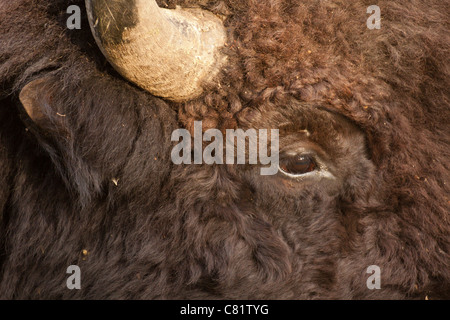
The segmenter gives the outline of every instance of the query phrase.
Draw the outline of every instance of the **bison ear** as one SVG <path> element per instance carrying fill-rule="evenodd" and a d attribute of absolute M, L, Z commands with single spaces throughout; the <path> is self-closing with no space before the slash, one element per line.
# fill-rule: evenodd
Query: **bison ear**
<path fill-rule="evenodd" d="M 19 95 L 19 99 L 26 113 L 31 120 L 37 127 L 46 131 L 54 131 L 58 125 L 61 125 L 61 116 L 55 108 L 55 99 L 54 94 L 55 90 L 54 86 L 56 82 L 53 77 L 44 77 L 32 81 L 23 87 Z"/>
<path fill-rule="evenodd" d="M 19 95 L 19 98 L 26 112 L 30 118 L 34 123 L 38 124 L 44 120 L 45 118 L 43 110 L 43 107 L 48 104 L 49 97 L 47 96 L 48 92 L 46 89 L 48 80 L 47 78 L 42 78 L 40 79 L 34 80 L 27 84 L 21 91 Z"/>

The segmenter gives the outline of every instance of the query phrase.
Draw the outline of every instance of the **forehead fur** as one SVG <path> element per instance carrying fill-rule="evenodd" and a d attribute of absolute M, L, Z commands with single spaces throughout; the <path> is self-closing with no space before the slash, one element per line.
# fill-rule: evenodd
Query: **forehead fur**
<path fill-rule="evenodd" d="M 244 126 L 241 118 L 243 110 L 248 108 L 266 112 L 277 112 L 292 97 L 302 102 L 312 102 L 328 105 L 355 121 L 365 130 L 377 150 L 386 150 L 394 126 L 404 131 L 412 131 L 415 121 L 406 121 L 414 116 L 427 117 L 431 123 L 443 123 L 432 113 L 424 114 L 416 112 L 425 104 L 432 108 L 443 109 L 428 93 L 445 91 L 445 81 L 431 80 L 444 77 L 447 63 L 442 60 L 450 43 L 443 26 L 433 24 L 433 20 L 444 21 L 437 2 L 433 5 L 415 2 L 414 6 L 386 1 L 379 1 L 382 26 L 380 30 L 368 30 L 366 23 L 370 15 L 366 11 L 370 4 L 363 1 L 330 1 L 254 0 L 238 1 L 209 1 L 208 10 L 224 15 L 229 38 L 224 50 L 230 58 L 228 66 L 200 99 L 183 104 L 179 114 L 181 122 L 190 129 L 194 120 L 204 120 L 204 130 L 211 128 L 227 128 Z M 247 112 L 244 125 L 252 126 Z M 398 124 L 391 122 L 395 118 Z"/>

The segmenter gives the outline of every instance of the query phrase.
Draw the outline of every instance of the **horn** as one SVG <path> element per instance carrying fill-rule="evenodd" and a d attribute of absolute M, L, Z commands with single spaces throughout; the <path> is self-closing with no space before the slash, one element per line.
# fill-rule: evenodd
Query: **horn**
<path fill-rule="evenodd" d="M 86 7 L 91 30 L 98 45 L 109 62 L 123 77 L 156 96 L 179 102 L 193 99 L 201 94 L 203 85 L 211 82 L 226 61 L 226 57 L 220 51 L 226 41 L 226 34 L 222 20 L 210 12 L 200 9 L 183 9 L 178 7 L 174 10 L 160 8 L 154 0 L 86 0 Z"/>

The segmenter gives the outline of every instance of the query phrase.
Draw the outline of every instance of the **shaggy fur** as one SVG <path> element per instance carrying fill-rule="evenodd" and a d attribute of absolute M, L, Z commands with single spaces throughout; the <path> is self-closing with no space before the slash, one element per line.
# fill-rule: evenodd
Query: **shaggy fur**
<path fill-rule="evenodd" d="M 81 30 L 67 30 L 65 8 L 75 3 L 85 10 L 83 1 L 12 0 L 0 2 L 0 297 L 4 299 L 53 298 L 141 299 L 194 298 L 276 298 L 280 299 L 327 298 L 351 299 L 450 298 L 449 141 L 450 19 L 446 3 L 439 0 L 376 1 L 382 12 L 381 30 L 368 30 L 366 9 L 374 1 L 264 0 L 178 1 L 182 6 L 201 6 L 223 17 L 229 38 L 224 51 L 229 57 L 228 65 L 201 98 L 178 105 L 163 101 L 131 85 L 112 70 L 96 46 L 84 16 Z M 260 177 L 258 166 L 174 166 L 170 159 L 172 130 L 181 127 L 192 129 L 194 120 L 203 120 L 203 128 L 279 128 L 281 132 L 280 151 L 292 150 L 306 143 L 321 149 L 337 176 L 335 182 L 286 179 L 282 176 Z M 38 97 L 44 120 L 32 123 L 17 100 L 20 90 L 31 80 L 45 78 Z M 75 264 L 82 269 L 82 290 L 66 289 L 67 266 Z M 371 265 L 381 266 L 381 290 L 368 290 L 366 268 Z M 160 6 L 173 7 L 176 1 L 159 1 Z M 312 134 L 308 137 L 301 133 L 306 129 Z"/>

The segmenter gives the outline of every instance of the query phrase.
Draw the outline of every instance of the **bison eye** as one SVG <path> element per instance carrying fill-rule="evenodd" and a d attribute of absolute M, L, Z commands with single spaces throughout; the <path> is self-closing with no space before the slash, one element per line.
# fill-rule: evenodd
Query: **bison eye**
<path fill-rule="evenodd" d="M 285 174 L 296 176 L 303 175 L 315 171 L 318 166 L 317 165 L 312 155 L 296 155 L 294 156 L 288 156 L 280 159 L 279 166 L 281 172 Z"/>

